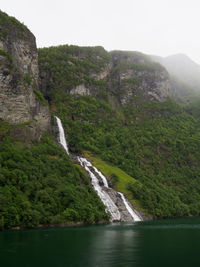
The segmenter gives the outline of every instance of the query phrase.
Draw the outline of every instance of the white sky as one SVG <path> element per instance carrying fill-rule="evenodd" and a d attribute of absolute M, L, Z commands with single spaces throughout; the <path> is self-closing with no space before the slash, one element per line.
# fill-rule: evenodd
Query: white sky
<path fill-rule="evenodd" d="M 24 23 L 33 33 L 36 37 L 38 47 L 65 44 L 72 44 L 86 46 L 102 45 L 106 50 L 125 50 L 140 51 L 149 54 L 164 56 L 177 53 L 184 53 L 200 64 L 200 0 L 1 0 L 0 5 L 0 9 Z"/>

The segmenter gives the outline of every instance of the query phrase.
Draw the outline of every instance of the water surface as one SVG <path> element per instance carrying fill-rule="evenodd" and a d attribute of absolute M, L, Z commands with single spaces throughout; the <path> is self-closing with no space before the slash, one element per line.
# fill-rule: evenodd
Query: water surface
<path fill-rule="evenodd" d="M 200 266 L 200 218 L 189 218 L 185 219 L 178 219 L 147 222 L 125 223 L 115 223 L 107 225 L 88 226 L 33 230 L 14 231 L 0 232 L 0 266 L 5 267 L 68 267 L 73 266 L 94 267 L 100 266 L 104 267 L 111 266 L 135 266 L 162 267 L 169 266 L 184 267 Z"/>

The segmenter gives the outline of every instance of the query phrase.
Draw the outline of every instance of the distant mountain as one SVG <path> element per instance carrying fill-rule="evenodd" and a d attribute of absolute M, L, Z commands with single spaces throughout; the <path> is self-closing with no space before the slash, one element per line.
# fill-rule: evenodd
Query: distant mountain
<path fill-rule="evenodd" d="M 181 87 L 186 87 L 191 90 L 200 91 L 200 65 L 199 65 L 189 58 L 187 55 L 183 54 L 176 54 L 167 57 L 151 56 L 152 59 L 157 62 L 163 65 L 176 82 L 180 85 L 181 83 Z"/>

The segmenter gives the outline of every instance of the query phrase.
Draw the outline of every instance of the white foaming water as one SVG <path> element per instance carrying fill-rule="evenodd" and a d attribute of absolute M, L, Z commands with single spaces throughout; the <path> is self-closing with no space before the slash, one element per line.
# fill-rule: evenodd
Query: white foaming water
<path fill-rule="evenodd" d="M 85 169 L 88 173 L 91 179 L 91 182 L 95 190 L 106 207 L 106 211 L 110 212 L 110 213 L 112 217 L 112 221 L 120 221 L 121 217 L 120 213 L 117 207 L 112 200 L 108 194 L 103 190 L 99 184 L 99 180 L 98 179 L 90 169 L 89 167 L 92 167 L 96 169 L 95 171 L 97 170 L 88 160 L 82 157 L 77 157 L 78 160 L 81 166 L 85 168 Z M 104 178 L 106 179 L 105 176 Z M 106 182 L 107 184 L 107 181 Z"/>
<path fill-rule="evenodd" d="M 133 210 L 129 205 L 124 196 L 121 192 L 118 192 L 118 193 L 121 197 L 123 201 L 125 206 L 126 206 L 126 208 L 132 217 L 134 221 L 141 221 L 141 219 L 139 217 Z"/>
<path fill-rule="evenodd" d="M 98 170 L 97 168 L 93 166 L 93 167 L 95 171 L 101 178 L 105 187 L 109 188 L 107 180 L 105 176 L 99 171 Z"/>
<path fill-rule="evenodd" d="M 59 118 L 55 116 L 59 130 L 59 142 L 63 147 L 69 156 L 69 152 L 68 147 L 66 142 L 64 130 L 60 119 Z"/>
<path fill-rule="evenodd" d="M 127 210 L 135 222 L 136 221 L 141 221 L 141 219 L 134 211 L 129 205 L 124 195 L 120 192 L 117 193 L 120 195 L 123 202 Z M 105 187 L 109 188 L 108 183 L 106 178 L 96 167 L 92 166 L 92 164 L 90 163 L 92 167 L 93 167 L 95 171 L 102 179 L 103 183 Z"/>

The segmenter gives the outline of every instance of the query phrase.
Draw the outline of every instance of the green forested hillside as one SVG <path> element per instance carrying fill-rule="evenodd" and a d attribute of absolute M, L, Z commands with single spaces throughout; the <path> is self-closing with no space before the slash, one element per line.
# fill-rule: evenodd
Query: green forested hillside
<path fill-rule="evenodd" d="M 103 159 L 119 167 L 132 176 L 141 182 L 129 188 L 133 193 L 134 197 L 139 200 L 148 213 L 156 217 L 164 217 L 192 215 L 198 215 L 200 210 L 200 188 L 199 183 L 200 179 L 199 175 L 200 171 L 200 124 L 198 119 L 184 111 L 184 109 L 174 102 L 170 100 L 164 103 L 150 102 L 136 110 L 130 107 L 125 109 L 123 112 L 125 119 L 121 117 L 105 103 L 89 97 L 81 97 L 74 99 L 66 94 L 66 98 L 62 97 L 62 101 L 57 101 L 57 113 L 62 119 L 65 125 L 66 132 L 68 133 L 68 140 L 72 151 L 89 150 Z M 137 116 L 137 121 L 133 121 L 134 116 Z"/>
<path fill-rule="evenodd" d="M 108 219 L 108 215 L 105 212 L 105 207 L 99 199 L 91 186 L 89 180 L 82 171 L 71 162 L 65 151 L 61 148 L 49 137 L 43 137 L 40 143 L 26 145 L 9 137 L 9 125 L 1 122 L 0 127 L 0 220 L 0 229 L 5 229 L 18 226 L 31 227 L 43 224 L 55 224 L 71 222 L 85 222 L 90 223 Z"/>
<path fill-rule="evenodd" d="M 100 94 L 104 95 L 105 91 L 105 80 L 96 80 L 91 74 L 98 75 L 104 67 L 108 64 L 111 57 L 111 55 L 105 51 L 103 47 L 83 47 L 63 45 L 63 46 L 44 48 L 38 50 L 39 56 L 39 61 L 40 75 L 42 79 L 47 78 L 44 88 L 45 94 L 48 99 L 52 99 L 57 94 L 64 89 L 66 91 L 75 86 L 82 84 L 89 86 L 97 87 Z"/>
<path fill-rule="evenodd" d="M 86 150 L 91 152 L 111 164 L 119 167 L 133 177 L 139 182 L 132 185 L 130 184 L 128 189 L 133 192 L 133 197 L 139 201 L 148 214 L 152 214 L 155 218 L 159 218 L 194 215 L 200 215 L 200 133 L 200 123 L 195 111 L 197 105 L 195 104 L 193 113 L 193 104 L 185 108 L 174 101 L 169 99 L 161 103 L 154 101 L 141 101 L 140 96 L 133 97 L 131 104 L 112 108 L 112 102 L 109 101 L 110 88 L 105 86 L 108 98 L 102 99 L 101 97 L 83 96 L 71 96 L 64 86 L 60 86 L 59 91 L 54 90 L 55 84 L 52 84 L 51 91 L 54 93 L 51 99 L 51 105 L 52 111 L 60 117 L 64 124 L 68 139 L 71 151 L 76 151 Z M 40 55 L 41 69 L 44 63 L 42 51 L 41 49 Z M 68 83 L 73 82 L 67 75 Z M 62 76 L 61 85 L 66 76 Z M 56 65 L 61 61 L 58 59 Z M 48 63 L 46 67 L 48 70 Z"/>

